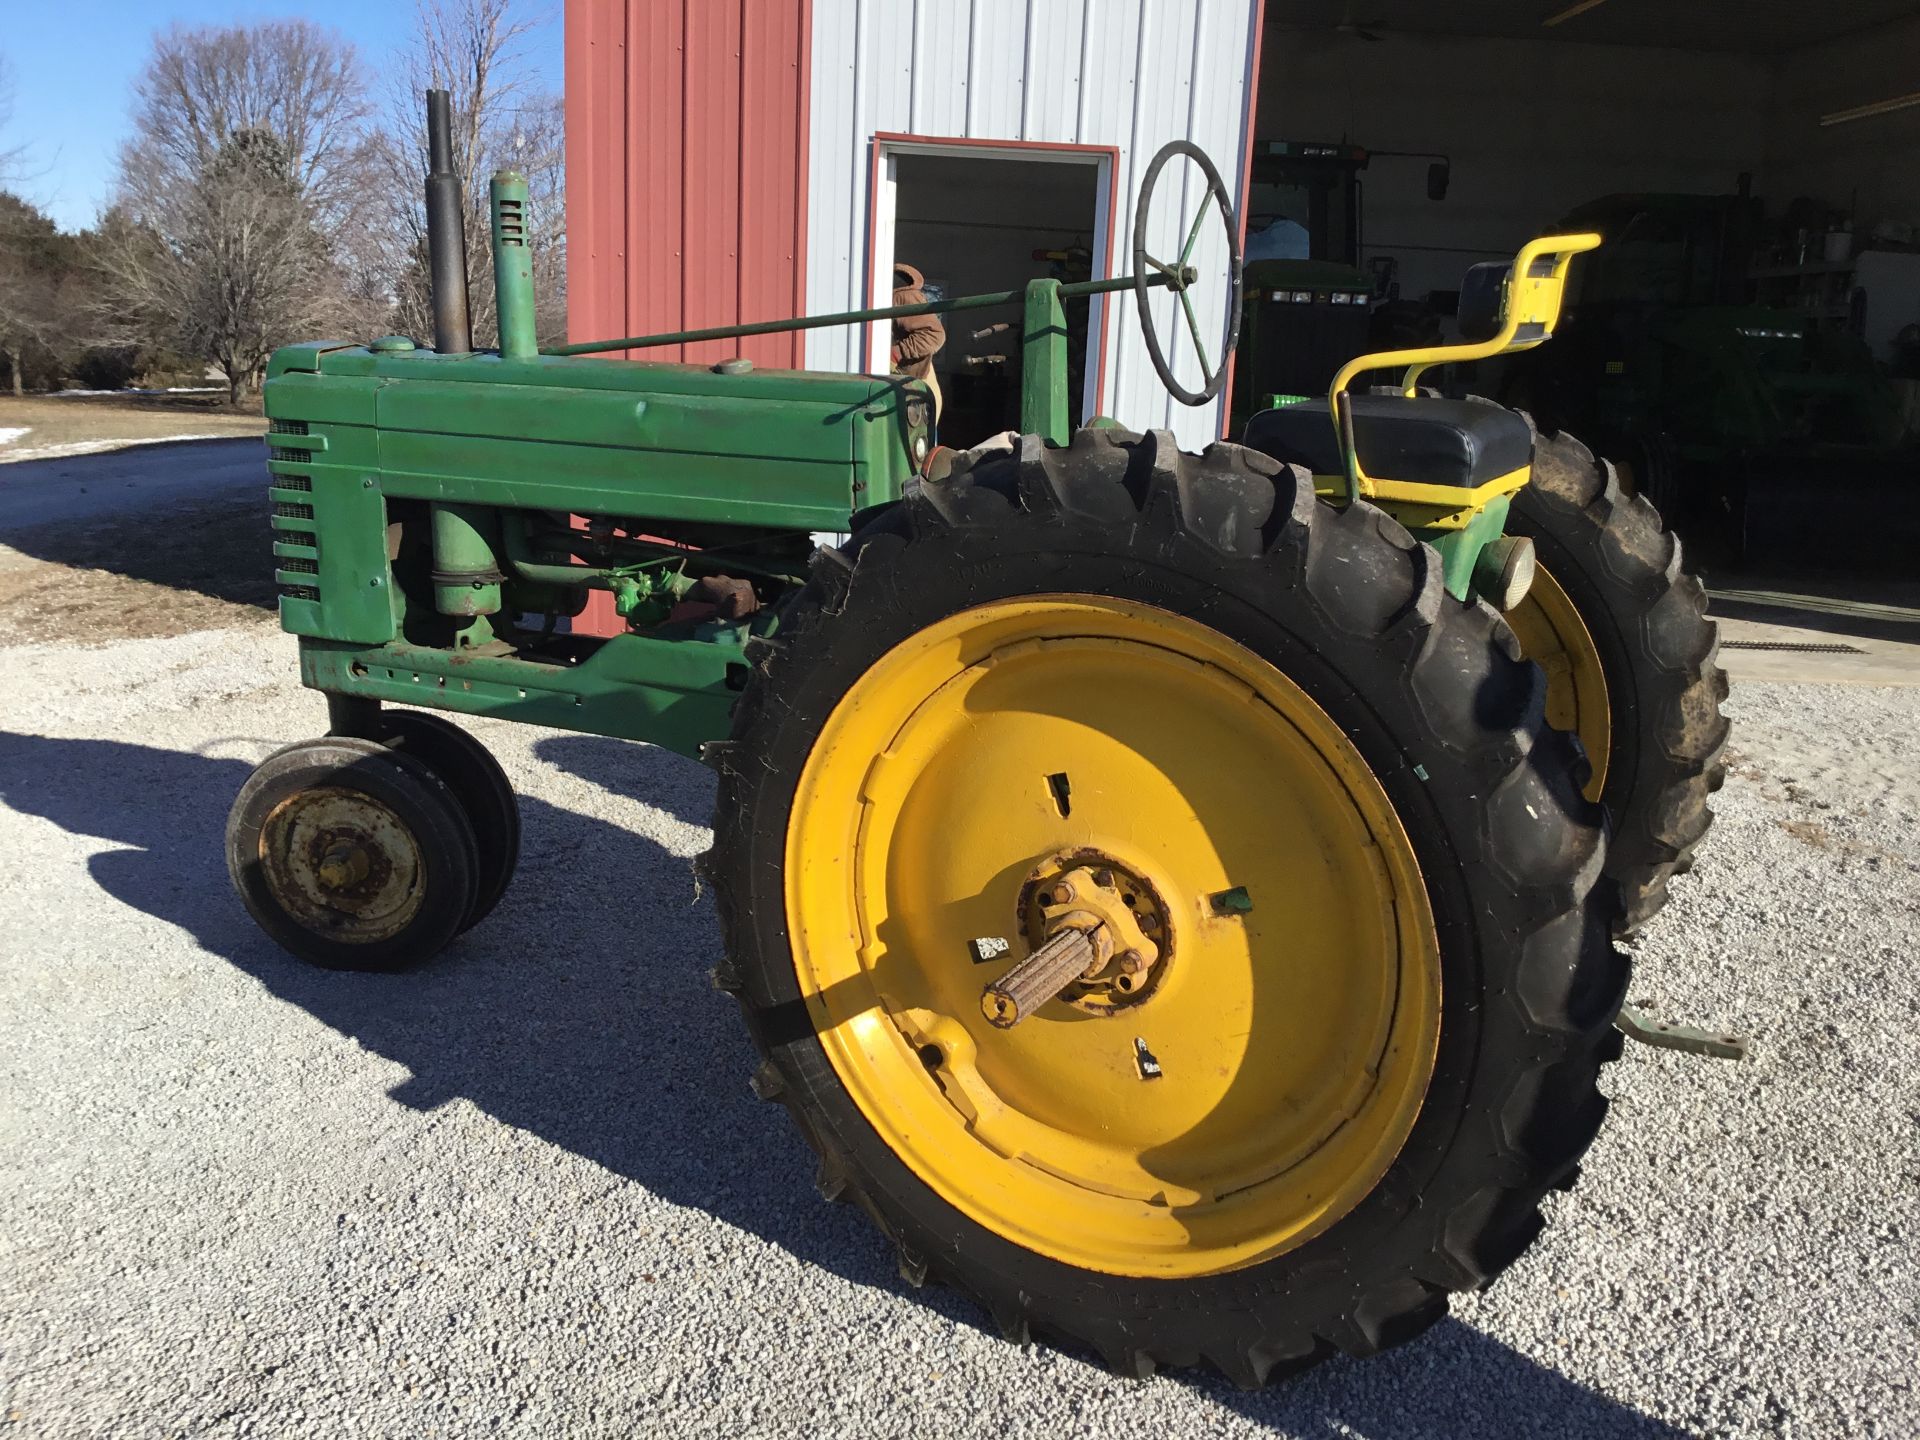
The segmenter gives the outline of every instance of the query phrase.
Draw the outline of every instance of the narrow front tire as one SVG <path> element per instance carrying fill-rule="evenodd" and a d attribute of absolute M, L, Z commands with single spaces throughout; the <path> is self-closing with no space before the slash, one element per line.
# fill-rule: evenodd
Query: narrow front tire
<path fill-rule="evenodd" d="M 459 933 L 475 899 L 478 854 L 472 825 L 453 790 L 424 763 L 368 739 L 332 735 L 286 747 L 265 759 L 243 785 L 231 809 L 225 834 L 229 875 L 247 910 L 266 933 L 291 954 L 323 969 L 394 971 L 431 958 Z"/>

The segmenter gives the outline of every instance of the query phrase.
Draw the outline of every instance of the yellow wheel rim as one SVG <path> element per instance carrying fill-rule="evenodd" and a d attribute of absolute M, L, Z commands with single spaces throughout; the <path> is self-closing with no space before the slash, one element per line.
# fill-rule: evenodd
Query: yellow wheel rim
<path fill-rule="evenodd" d="M 796 975 L 827 1057 L 858 1108 L 917 1177 L 980 1225 L 1026 1248 L 1085 1269 L 1170 1278 L 1218 1273 L 1272 1258 L 1331 1226 L 1373 1190 L 1409 1135 L 1431 1077 L 1439 1028 L 1440 974 L 1435 923 L 1414 853 L 1387 795 L 1348 737 L 1280 670 L 1209 628 L 1163 611 L 1106 598 L 1057 595 L 996 602 L 950 617 L 901 643 L 862 676 L 831 714 L 799 780 L 786 841 L 785 903 Z M 1103 1013 L 1056 998 L 1014 1029 L 995 1029 L 981 1014 L 981 990 L 1025 953 L 1023 898 L 1050 857 L 1092 854 L 1141 879 L 1164 918 L 1165 957 L 1140 999 Z M 972 941 L 1007 938 L 1007 954 L 981 964 Z M 1224 895 L 1238 889 L 1252 906 L 1243 914 Z"/>
<path fill-rule="evenodd" d="M 1611 740 L 1610 698 L 1603 664 L 1590 632 L 1571 599 L 1544 566 L 1538 567 L 1525 599 L 1505 616 L 1520 642 L 1525 657 L 1542 666 L 1547 678 L 1546 718 L 1553 727 L 1578 735 L 1591 763 L 1592 774 L 1583 794 L 1597 803 L 1603 791 L 1608 768 Z"/>

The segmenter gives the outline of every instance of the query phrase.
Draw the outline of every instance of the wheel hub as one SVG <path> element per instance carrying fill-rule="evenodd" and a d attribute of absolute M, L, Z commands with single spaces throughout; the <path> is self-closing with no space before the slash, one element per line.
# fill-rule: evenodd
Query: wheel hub
<path fill-rule="evenodd" d="M 424 900 L 425 865 L 414 836 L 397 815 L 368 795 L 344 788 L 318 787 L 287 798 L 269 815 L 260 832 L 260 859 L 264 875 L 277 903 L 303 927 L 354 943 L 370 943 L 400 932 L 419 910 Z"/>
<path fill-rule="evenodd" d="M 365 881 L 372 870 L 372 858 L 365 845 L 350 838 L 337 841 L 328 847 L 316 871 L 321 886 L 328 891 L 341 891 Z"/>
<path fill-rule="evenodd" d="M 1145 1001 L 1155 989 L 1173 945 L 1173 927 L 1165 904 L 1156 888 L 1142 873 L 1095 848 L 1052 854 L 1032 871 L 1021 888 L 1019 906 L 1022 933 L 1033 953 L 982 992 L 982 1010 L 994 1024 L 1007 1029 L 1032 1013 L 1032 1005 L 1007 1007 L 1008 993 L 1025 990 L 1020 972 L 1067 935 L 1084 935 L 1088 945 L 1079 953 L 1086 963 L 1077 969 L 1054 967 L 1047 992 L 1035 997 L 1035 1003 L 1056 998 L 1089 1014 L 1107 1016 Z M 1043 965 L 1029 975 L 1047 974 Z"/>

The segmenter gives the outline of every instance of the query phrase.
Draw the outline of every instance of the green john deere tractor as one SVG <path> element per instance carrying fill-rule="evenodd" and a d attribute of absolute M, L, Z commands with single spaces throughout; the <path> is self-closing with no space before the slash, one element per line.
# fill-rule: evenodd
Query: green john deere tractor
<path fill-rule="evenodd" d="M 1066 423 L 1063 299 L 1131 291 L 1160 375 L 1183 400 L 1211 402 L 1226 380 L 1190 302 L 1201 226 L 1222 222 L 1238 280 L 1233 206 L 1206 156 L 1180 141 L 1153 157 L 1137 204 L 1132 275 L 930 304 L 535 351 L 519 177 L 492 181 L 500 350 L 470 352 L 452 179 L 434 164 L 436 344 L 294 345 L 275 356 L 267 386 L 277 580 L 306 683 L 327 694 L 330 732 L 265 759 L 234 802 L 226 848 L 235 886 L 266 933 L 299 958 L 344 970 L 392 970 L 436 954 L 502 899 L 519 847 L 515 800 L 497 763 L 440 710 L 655 742 L 717 771 L 714 846 L 703 861 L 725 936 L 715 984 L 738 1000 L 761 1058 L 751 1086 L 785 1105 L 818 1155 L 821 1191 L 862 1205 L 912 1281 L 945 1280 L 979 1299 L 1011 1336 L 1073 1337 L 1126 1373 L 1207 1362 L 1242 1383 L 1405 1340 L 1446 1312 L 1448 1292 L 1486 1284 L 1533 1241 L 1546 1191 L 1568 1185 L 1606 1110 L 1597 1074 L 1614 1057 L 1627 963 L 1612 940 L 1691 849 L 1721 742 L 1714 635 L 1666 537 L 1585 452 L 1494 406 L 1355 392 L 1254 417 L 1244 441 L 1184 454 L 1167 434 Z M 1023 307 L 1022 435 L 957 455 L 936 445 L 929 394 L 909 379 L 578 358 L 678 340 L 998 306 Z M 1495 348 L 1545 341 L 1577 237 L 1530 245 L 1510 275 L 1482 277 Z M 1148 254 L 1150 206 L 1167 167 L 1188 164 L 1208 187 L 1177 259 Z M 1650 796 L 1629 785 L 1611 860 L 1602 806 L 1621 753 L 1666 756 Z M 1177 296 L 1202 379 L 1178 379 L 1149 301 Z M 626 628 L 606 638 L 566 630 L 590 590 L 611 591 Z M 1570 696 L 1581 729 L 1602 705 L 1605 783 L 1553 711 Z M 1533 636 L 1506 621 L 1554 575 Z M 445 96 L 433 95 L 429 152 L 446 158 Z"/>
<path fill-rule="evenodd" d="M 1895 554 L 1908 564 L 1919 510 L 1913 484 L 1920 453 L 1907 437 L 1897 392 L 1849 321 L 1852 305 L 1827 303 L 1811 310 L 1763 300 L 1772 286 L 1802 275 L 1803 267 L 1756 265 L 1763 204 L 1744 192 L 1736 195 L 1634 194 L 1608 196 L 1577 207 L 1561 225 L 1602 234 L 1605 243 L 1583 268 L 1554 346 L 1498 366 L 1481 381 L 1542 419 L 1595 438 L 1619 463 L 1629 485 L 1656 506 L 1669 525 L 1717 542 L 1734 560 L 1792 557 L 1832 538 L 1856 561 Z M 1869 511 L 1877 517 L 1869 535 L 1848 516 Z M 1850 504 L 1832 504 L 1842 490 Z"/>

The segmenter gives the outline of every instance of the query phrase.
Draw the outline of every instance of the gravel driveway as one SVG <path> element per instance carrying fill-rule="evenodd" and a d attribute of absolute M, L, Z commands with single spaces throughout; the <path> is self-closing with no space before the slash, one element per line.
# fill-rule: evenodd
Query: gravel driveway
<path fill-rule="evenodd" d="M 810 1159 L 781 1112 L 750 1097 L 743 1030 L 706 979 L 719 945 L 711 906 L 695 897 L 688 859 L 705 846 L 710 784 L 699 767 L 651 748 L 496 724 L 475 725 L 513 774 L 526 810 L 526 860 L 495 917 L 428 969 L 395 978 L 314 973 L 258 935 L 228 890 L 219 850 L 225 807 L 254 759 L 321 728 L 321 704 L 296 686 L 293 642 L 256 623 L 233 631 L 0 650 L 0 1379 L 9 1433 L 35 1436 L 628 1434 L 1437 1437 L 1674 1435 L 1912 1436 L 1920 1432 L 1915 1246 L 1920 1242 L 1920 862 L 1920 689 L 1737 685 L 1737 759 L 1698 869 L 1640 947 L 1635 999 L 1754 1037 L 1753 1059 L 1733 1065 L 1632 1048 L 1609 1078 L 1616 1105 L 1578 1187 L 1553 1201 L 1546 1237 L 1501 1283 L 1407 1348 L 1253 1395 L 1201 1374 L 1122 1383 L 1075 1355 L 1006 1346 L 950 1294 L 907 1289 L 860 1218 L 815 1198 Z"/>

